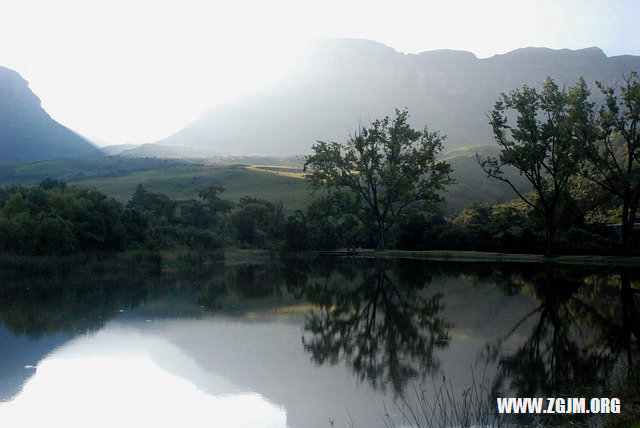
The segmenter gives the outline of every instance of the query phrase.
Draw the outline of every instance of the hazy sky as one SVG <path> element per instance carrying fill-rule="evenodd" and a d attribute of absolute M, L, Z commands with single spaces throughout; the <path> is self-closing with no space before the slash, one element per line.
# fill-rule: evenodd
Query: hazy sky
<path fill-rule="evenodd" d="M 297 56 L 314 40 L 337 37 L 355 37 L 376 40 L 406 53 L 445 48 L 471 51 L 482 58 L 526 46 L 545 46 L 555 48 L 601 47 L 607 55 L 640 54 L 640 1 L 549 0 L 401 1 L 294 0 L 162 1 L 144 1 L 0 0 L 0 64 L 20 72 L 43 102 L 44 108 L 58 121 L 103 145 L 130 142 L 149 142 L 164 138 L 195 119 L 207 108 L 269 85 L 288 70 Z"/>

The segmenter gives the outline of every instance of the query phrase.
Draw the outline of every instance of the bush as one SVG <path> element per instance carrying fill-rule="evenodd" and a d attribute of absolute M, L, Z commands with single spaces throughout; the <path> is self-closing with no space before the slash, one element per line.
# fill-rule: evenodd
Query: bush
<path fill-rule="evenodd" d="M 616 253 L 617 243 L 615 240 L 603 236 L 577 227 L 570 227 L 567 231 L 558 232 L 557 243 L 558 254 L 597 255 L 612 255 Z"/>

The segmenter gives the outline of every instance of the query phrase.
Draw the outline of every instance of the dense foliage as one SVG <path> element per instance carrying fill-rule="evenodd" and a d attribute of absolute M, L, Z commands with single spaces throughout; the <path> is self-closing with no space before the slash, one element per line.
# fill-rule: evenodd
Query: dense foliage
<path fill-rule="evenodd" d="M 501 149 L 500 157 L 478 161 L 487 174 L 508 184 L 525 204 L 538 212 L 544 220 L 545 230 L 546 254 L 552 256 L 557 225 L 558 210 L 566 197 L 571 177 L 577 173 L 579 167 L 582 140 L 591 105 L 588 101 L 588 93 L 585 82 L 582 78 L 577 85 L 567 90 L 560 90 L 552 78 L 547 78 L 540 92 L 527 86 L 504 95 L 496 102 L 490 117 L 490 122 L 497 142 Z M 515 167 L 528 179 L 533 190 L 530 194 L 524 194 L 518 191 L 508 178 L 504 177 L 502 168 L 507 165 Z M 511 111 L 516 114 L 515 124 L 510 124 L 508 116 Z"/>
<path fill-rule="evenodd" d="M 299 210 L 287 217 L 283 204 L 245 196 L 235 203 L 222 198 L 224 190 L 221 186 L 205 186 L 200 193 L 201 200 L 174 200 L 161 193 L 150 192 L 142 186 L 138 187 L 127 204 L 123 205 L 95 190 L 72 186 L 49 178 L 35 187 L 12 186 L 0 188 L 0 251 L 27 254 L 67 254 L 80 251 L 120 251 L 128 249 L 160 249 L 177 248 L 210 249 L 226 246 L 273 249 L 286 251 L 331 250 L 339 248 L 374 248 L 377 244 L 377 231 L 336 210 L 331 199 L 317 199 L 305 211 Z M 409 213 L 388 230 L 389 248 L 407 250 L 467 250 L 515 253 L 542 253 L 545 248 L 544 221 L 538 213 L 522 202 L 511 202 L 500 205 L 486 205 L 472 204 L 456 216 L 446 218 L 437 211 L 431 210 Z M 589 212 L 579 204 L 588 202 L 578 201 L 559 210 L 558 219 L 557 253 L 562 254 L 616 254 L 621 246 L 614 229 L 600 224 L 590 224 L 584 220 Z"/>
<path fill-rule="evenodd" d="M 125 247 L 129 234 L 130 225 L 126 220 L 136 221 L 132 213 L 124 213 L 120 204 L 97 191 L 75 187 L 67 187 L 64 183 L 53 180 L 45 180 L 40 186 L 31 188 L 14 186 L 0 189 L 0 250 L 34 254 L 56 253 L 64 254 L 79 250 L 103 249 L 108 250 L 119 250 Z"/>
<path fill-rule="evenodd" d="M 402 220 L 406 214 L 419 211 L 435 205 L 443 199 L 439 193 L 451 180 L 449 176 L 451 169 L 448 163 L 437 158 L 442 149 L 443 136 L 426 128 L 422 131 L 414 129 L 408 124 L 408 112 L 397 110 L 394 119 L 387 117 L 375 121 L 368 127 L 361 127 L 356 135 L 348 139 L 344 144 L 320 141 L 312 148 L 314 152 L 305 163 L 306 178 L 314 191 L 322 190 L 337 212 L 354 217 L 365 227 L 377 231 L 377 249 L 385 249 L 388 243 L 387 236 L 394 224 Z"/>

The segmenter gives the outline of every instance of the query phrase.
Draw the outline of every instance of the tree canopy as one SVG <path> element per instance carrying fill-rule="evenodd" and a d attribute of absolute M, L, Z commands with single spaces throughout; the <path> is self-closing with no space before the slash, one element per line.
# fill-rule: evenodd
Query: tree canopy
<path fill-rule="evenodd" d="M 307 157 L 305 165 L 306 177 L 315 193 L 321 189 L 338 212 L 356 217 L 365 226 L 377 231 L 378 250 L 387 246 L 387 232 L 405 213 L 439 203 L 442 199 L 438 192 L 452 181 L 449 176 L 451 169 L 449 165 L 435 156 L 441 151 L 444 137 L 437 132 L 430 132 L 426 127 L 421 131 L 412 128 L 407 122 L 409 112 L 397 110 L 394 119 L 387 117 L 375 121 L 368 127 L 363 127 L 343 144 L 320 141 L 313 146 L 313 155 Z"/>
<path fill-rule="evenodd" d="M 508 184 L 523 201 L 544 218 L 546 233 L 546 254 L 552 256 L 558 211 L 566 197 L 571 178 L 577 173 L 581 158 L 581 146 L 585 137 L 593 138 L 585 133 L 593 106 L 588 100 L 589 92 L 583 79 L 579 80 L 578 84 L 568 90 L 561 90 L 549 76 L 540 91 L 526 85 L 507 94 L 503 94 L 495 104 L 490 116 L 490 121 L 496 141 L 501 149 L 499 157 L 489 157 L 483 160 L 478 157 L 478 162 L 488 176 L 501 180 Z M 504 174 L 505 166 L 515 167 L 532 185 L 532 194 L 521 193 Z M 515 125 L 508 118 L 515 113 Z"/>
<path fill-rule="evenodd" d="M 580 173 L 596 183 L 611 196 L 623 202 L 621 215 L 622 229 L 621 234 L 622 240 L 621 251 L 623 255 L 628 255 L 631 249 L 631 242 L 640 194 L 640 79 L 637 72 L 633 71 L 623 78 L 624 82 L 619 88 L 605 86 L 598 82 L 595 83 L 606 99 L 595 117 L 592 112 L 583 128 L 584 142 L 584 154 L 587 161 Z"/>

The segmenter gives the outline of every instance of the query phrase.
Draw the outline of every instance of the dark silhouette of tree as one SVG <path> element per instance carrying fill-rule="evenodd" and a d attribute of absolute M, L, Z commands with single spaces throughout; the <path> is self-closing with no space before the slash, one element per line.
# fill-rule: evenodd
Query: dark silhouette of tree
<path fill-rule="evenodd" d="M 367 381 L 375 388 L 385 389 L 389 384 L 397 394 L 402 394 L 409 380 L 421 380 L 437 371 L 439 364 L 434 354 L 435 350 L 448 346 L 450 325 L 439 314 L 443 308 L 440 294 L 428 295 L 419 292 L 420 288 L 395 282 L 382 262 L 377 262 L 377 266 L 365 275 L 354 279 L 352 285 L 332 285 L 327 277 L 316 283 L 310 283 L 305 286 L 305 297 L 320 308 L 312 313 L 306 319 L 303 346 L 317 364 L 336 364 L 340 361 L 345 361 L 360 381 Z"/>
<path fill-rule="evenodd" d="M 388 117 L 373 122 L 368 128 L 362 127 L 357 134 L 343 144 L 320 141 L 313 146 L 314 154 L 307 157 L 305 164 L 306 177 L 314 192 L 322 189 L 332 200 L 338 213 L 355 217 L 365 226 L 377 231 L 378 250 L 386 248 L 388 230 L 408 212 L 436 204 L 442 200 L 437 193 L 452 181 L 449 176 L 451 170 L 449 165 L 435 156 L 442 150 L 443 137 L 436 132 L 413 130 L 407 123 L 409 112 L 396 110 L 396 116 L 392 120 Z"/>
<path fill-rule="evenodd" d="M 490 121 L 496 141 L 502 150 L 498 158 L 490 157 L 482 160 L 476 155 L 480 165 L 487 175 L 507 183 L 521 199 L 544 219 L 546 238 L 546 256 L 553 256 L 558 210 L 564 199 L 568 198 L 569 179 L 577 173 L 580 159 L 580 145 L 585 143 L 577 138 L 586 136 L 581 130 L 592 106 L 588 101 L 589 94 L 583 79 L 568 91 L 560 90 L 551 78 L 547 78 L 541 92 L 527 86 L 503 95 L 496 103 L 490 115 Z M 533 192 L 529 194 L 520 192 L 503 171 L 504 166 L 514 167 L 531 183 Z M 508 117 L 512 111 L 516 114 L 515 126 L 510 125 Z"/>
<path fill-rule="evenodd" d="M 632 245 L 633 229 L 637 216 L 638 203 L 640 199 L 640 79 L 636 71 L 632 71 L 629 75 L 624 77 L 624 84 L 619 88 L 605 87 L 599 82 L 595 83 L 605 97 L 605 102 L 599 111 L 597 119 L 590 117 L 590 126 L 583 126 L 584 155 L 588 162 L 581 172 L 584 176 L 596 183 L 610 195 L 622 201 L 621 226 L 621 255 L 628 255 Z"/>
<path fill-rule="evenodd" d="M 222 199 L 220 196 L 225 190 L 224 186 L 217 184 L 219 185 L 213 185 L 207 186 L 199 190 L 198 196 L 215 212 L 225 213 L 231 210 L 232 205 L 230 201 Z"/>

